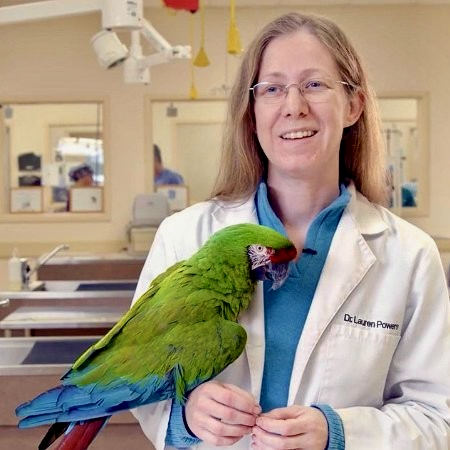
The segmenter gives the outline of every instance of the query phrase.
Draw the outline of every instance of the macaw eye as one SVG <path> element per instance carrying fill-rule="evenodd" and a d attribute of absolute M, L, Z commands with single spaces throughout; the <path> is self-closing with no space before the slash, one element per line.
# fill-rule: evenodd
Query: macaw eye
<path fill-rule="evenodd" d="M 258 244 L 253 244 L 249 246 L 249 250 L 251 254 L 258 255 L 266 255 L 267 253 L 267 249 L 265 246 Z"/>
<path fill-rule="evenodd" d="M 268 263 L 270 260 L 270 253 L 266 247 L 262 245 L 258 244 L 251 244 L 248 249 L 248 255 L 251 262 L 251 266 L 252 270 L 263 265 Z"/>

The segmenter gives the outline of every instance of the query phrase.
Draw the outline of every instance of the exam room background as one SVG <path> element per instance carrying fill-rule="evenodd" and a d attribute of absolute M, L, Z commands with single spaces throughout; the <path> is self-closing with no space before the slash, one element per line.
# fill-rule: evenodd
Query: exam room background
<path fill-rule="evenodd" d="M 152 191 L 151 124 L 151 98 L 187 99 L 191 83 L 189 62 L 183 60 L 152 67 L 150 85 L 124 84 L 122 67 L 107 71 L 99 66 L 89 43 L 92 36 L 101 29 L 100 13 L 4 26 L 0 26 L 0 99 L 31 100 L 69 100 L 106 98 L 108 102 L 110 125 L 110 176 L 111 190 L 110 219 L 104 222 L 80 223 L 0 223 L 0 258 L 9 258 L 12 247 L 27 248 L 30 254 L 39 254 L 64 241 L 83 247 L 89 246 L 93 251 L 117 251 L 126 244 L 126 225 L 130 220 L 133 199 L 137 194 Z M 450 105 L 450 5 L 405 5 L 374 6 L 356 5 L 328 6 L 319 7 L 303 6 L 295 9 L 327 15 L 340 24 L 362 54 L 377 92 L 381 94 L 427 93 L 429 97 L 430 204 L 428 216 L 409 219 L 433 236 L 450 238 L 450 183 L 448 177 L 450 165 L 449 137 Z M 200 98 L 219 98 L 217 87 L 231 84 L 240 58 L 227 55 L 225 50 L 229 19 L 229 8 L 207 7 L 205 13 L 205 48 L 211 63 L 208 68 L 195 68 L 195 82 Z M 147 8 L 144 15 L 171 44 L 189 44 L 189 12 L 173 14 L 162 8 Z M 296 8 L 275 7 L 237 8 L 237 20 L 243 48 L 265 23 L 280 14 Z M 199 46 L 200 29 L 198 13 L 195 22 L 194 56 Z M 447 247 L 443 245 L 443 260 L 448 262 Z"/>

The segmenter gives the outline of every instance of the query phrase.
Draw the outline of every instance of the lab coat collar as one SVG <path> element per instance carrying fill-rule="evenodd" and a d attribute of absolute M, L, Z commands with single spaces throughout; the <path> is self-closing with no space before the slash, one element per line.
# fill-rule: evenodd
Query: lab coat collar
<path fill-rule="evenodd" d="M 381 207 L 375 205 L 367 200 L 368 199 L 358 192 L 355 187 L 353 182 L 351 182 L 347 188 L 351 195 L 351 200 L 346 209 L 345 213 L 350 215 L 353 220 L 355 225 L 362 235 L 372 235 L 382 233 L 389 227 L 385 220 L 384 220 Z"/>
<path fill-rule="evenodd" d="M 257 213 L 253 194 L 249 198 L 241 201 L 231 202 L 225 202 L 218 200 L 215 201 L 215 205 L 211 212 L 213 223 L 213 229 L 216 230 L 231 225 L 239 223 L 258 223 Z"/>

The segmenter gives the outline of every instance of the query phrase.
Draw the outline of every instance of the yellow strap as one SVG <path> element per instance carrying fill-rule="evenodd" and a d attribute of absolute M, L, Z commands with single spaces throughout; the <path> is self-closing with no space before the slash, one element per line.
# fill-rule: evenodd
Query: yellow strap
<path fill-rule="evenodd" d="M 231 23 L 234 23 L 235 21 L 235 2 L 234 0 L 230 0 L 230 19 Z"/>

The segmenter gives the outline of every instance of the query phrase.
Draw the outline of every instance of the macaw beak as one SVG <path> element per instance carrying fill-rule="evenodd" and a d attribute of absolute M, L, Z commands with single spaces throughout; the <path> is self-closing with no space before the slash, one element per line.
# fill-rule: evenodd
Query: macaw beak
<path fill-rule="evenodd" d="M 285 263 L 279 263 L 275 264 L 271 263 L 266 266 L 265 278 L 272 281 L 271 290 L 277 290 L 283 285 L 287 278 L 289 273 L 289 262 Z"/>

